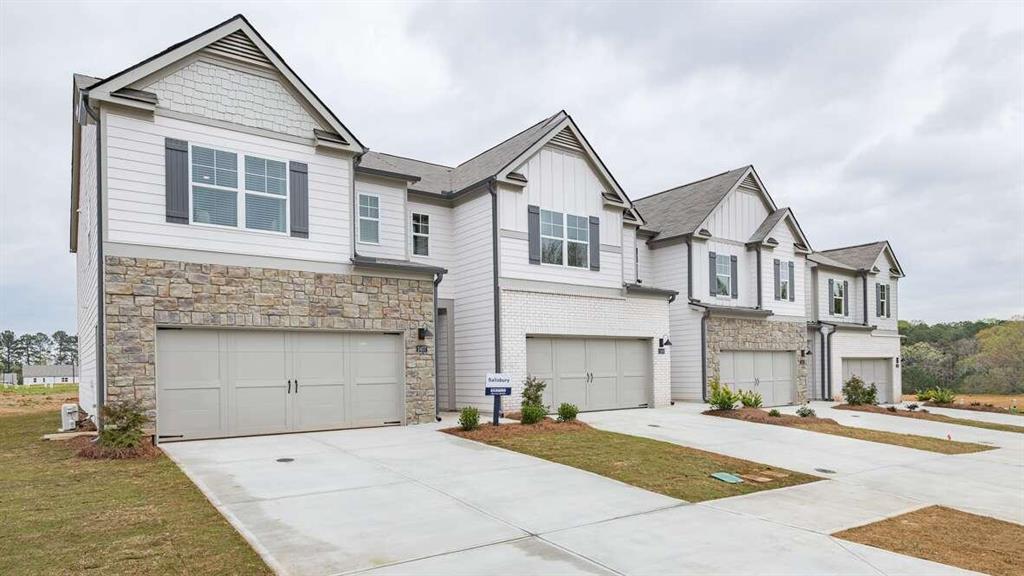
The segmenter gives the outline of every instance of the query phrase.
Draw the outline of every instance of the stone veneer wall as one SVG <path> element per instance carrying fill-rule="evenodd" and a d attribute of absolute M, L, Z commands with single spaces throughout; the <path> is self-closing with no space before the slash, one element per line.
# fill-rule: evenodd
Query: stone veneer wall
<path fill-rule="evenodd" d="M 797 322 L 771 321 L 760 319 L 754 319 L 713 316 L 707 320 L 707 349 L 708 379 L 718 379 L 720 374 L 719 352 L 725 350 L 796 351 L 797 400 L 801 403 L 808 399 L 807 389 L 808 357 L 799 353 L 807 349 L 807 328 L 805 323 Z"/>
<path fill-rule="evenodd" d="M 433 337 L 419 342 L 417 328 L 429 326 L 433 332 L 433 279 L 414 280 L 354 274 L 345 275 L 109 256 L 105 258 L 106 380 L 108 401 L 131 397 L 140 400 L 155 415 L 155 343 L 157 326 L 199 326 L 208 327 L 396 331 L 404 332 L 405 351 L 406 423 L 434 421 Z M 429 353 L 417 353 L 416 344 L 426 343 Z"/>

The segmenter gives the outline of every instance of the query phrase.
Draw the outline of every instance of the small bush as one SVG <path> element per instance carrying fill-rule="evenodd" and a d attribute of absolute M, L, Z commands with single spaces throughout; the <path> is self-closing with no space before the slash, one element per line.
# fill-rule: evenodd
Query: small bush
<path fill-rule="evenodd" d="M 742 390 L 738 393 L 742 406 L 749 408 L 760 408 L 763 403 L 762 395 L 753 391 Z"/>
<path fill-rule="evenodd" d="M 522 424 L 531 425 L 541 421 L 545 418 L 546 414 L 544 407 L 535 405 L 524 405 L 521 410 L 522 414 L 521 421 Z"/>
<path fill-rule="evenodd" d="M 910 411 L 916 411 L 919 407 L 919 405 L 915 403 L 912 403 L 907 405 L 907 409 Z"/>
<path fill-rule="evenodd" d="M 853 376 L 845 382 L 842 388 L 842 393 L 848 405 L 873 405 L 877 404 L 877 389 L 874 383 L 868 386 L 857 376 Z"/>
<path fill-rule="evenodd" d="M 547 411 L 543 404 L 543 394 L 546 387 L 546 382 L 542 379 L 533 376 L 529 376 L 525 379 L 522 394 L 522 407 L 530 406 L 543 407 L 545 414 Z"/>
<path fill-rule="evenodd" d="M 776 409 L 772 408 L 774 409 L 769 410 L 768 415 L 771 417 L 781 417 L 782 415 L 780 411 Z"/>
<path fill-rule="evenodd" d="M 466 431 L 470 431 L 479 427 L 479 410 L 474 407 L 468 406 L 461 409 L 459 419 L 459 424 L 462 429 Z"/>
<path fill-rule="evenodd" d="M 576 405 L 568 403 L 562 403 L 558 408 L 557 414 L 558 414 L 557 418 L 559 422 L 568 422 L 576 420 L 579 410 Z"/>
<path fill-rule="evenodd" d="M 931 400 L 931 389 L 923 390 L 917 392 L 916 397 L 919 402 L 926 402 Z"/>
<path fill-rule="evenodd" d="M 933 403 L 942 404 L 951 404 L 956 400 L 956 395 L 952 390 L 939 387 L 929 390 L 930 399 Z"/>
<path fill-rule="evenodd" d="M 136 449 L 141 445 L 144 435 L 144 427 L 147 421 L 147 417 L 143 408 L 138 401 L 132 400 L 108 404 L 102 408 L 103 428 L 98 437 L 98 443 L 104 448 L 114 450 Z"/>
<path fill-rule="evenodd" d="M 809 417 L 815 417 L 815 411 L 808 406 L 803 404 L 796 412 L 797 415 L 804 418 Z"/>
<path fill-rule="evenodd" d="M 736 404 L 740 402 L 740 395 L 727 387 L 720 384 L 717 380 L 713 379 L 710 383 L 711 394 L 709 398 L 709 402 L 715 410 L 732 410 Z"/>

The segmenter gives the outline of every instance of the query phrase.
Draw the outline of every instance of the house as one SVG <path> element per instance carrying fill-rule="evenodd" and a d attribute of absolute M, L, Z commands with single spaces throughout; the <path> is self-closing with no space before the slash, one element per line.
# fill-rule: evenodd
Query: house
<path fill-rule="evenodd" d="M 80 371 L 80 367 L 76 365 L 24 365 L 22 368 L 22 385 L 37 385 L 52 386 L 55 384 L 75 384 L 79 383 Z"/>
<path fill-rule="evenodd" d="M 17 385 L 19 381 L 19 374 L 15 372 L 5 373 L 0 374 L 0 381 L 6 386 L 10 386 Z"/>
<path fill-rule="evenodd" d="M 670 400 L 669 305 L 678 292 L 633 280 L 638 266 L 634 240 L 644 221 L 569 114 L 560 111 L 457 166 L 443 166 L 368 150 L 242 16 L 237 16 L 104 79 L 75 75 L 73 95 L 73 164 L 70 248 L 77 254 L 82 408 L 95 418 L 103 403 L 136 398 L 146 406 L 161 439 L 189 439 L 433 421 L 439 409 L 491 405 L 483 393 L 484 376 L 492 372 L 510 373 L 517 388 L 529 373 L 546 378 L 549 403 L 572 402 L 585 409 L 666 405 Z"/>

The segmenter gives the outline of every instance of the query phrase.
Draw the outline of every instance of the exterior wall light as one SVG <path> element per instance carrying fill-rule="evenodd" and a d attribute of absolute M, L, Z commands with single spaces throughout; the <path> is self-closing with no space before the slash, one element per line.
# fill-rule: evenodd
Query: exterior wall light
<path fill-rule="evenodd" d="M 418 340 L 424 340 L 428 338 L 433 336 L 433 333 L 429 329 L 425 327 L 420 327 L 422 328 L 418 328 Z"/>
<path fill-rule="evenodd" d="M 672 342 L 670 340 L 668 335 L 659 338 L 659 348 L 671 347 L 672 346 Z"/>

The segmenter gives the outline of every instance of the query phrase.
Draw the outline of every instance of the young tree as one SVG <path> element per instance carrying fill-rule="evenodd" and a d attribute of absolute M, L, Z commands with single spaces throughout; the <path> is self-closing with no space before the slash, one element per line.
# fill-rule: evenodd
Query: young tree
<path fill-rule="evenodd" d="M 25 334 L 19 337 L 18 341 L 22 344 L 22 364 L 35 365 L 46 364 L 50 362 L 52 357 L 53 341 L 47 334 L 41 332 L 34 334 Z"/>
<path fill-rule="evenodd" d="M 1024 392 L 1024 320 L 1014 320 L 982 330 L 977 334 L 978 352 L 963 361 L 974 373 L 969 376 L 965 385 L 970 391 L 1011 394 Z"/>
<path fill-rule="evenodd" d="M 77 364 L 77 336 L 71 336 L 62 330 L 59 330 L 53 333 L 52 338 L 54 346 L 54 361 L 58 364 Z"/>
<path fill-rule="evenodd" d="M 14 372 L 16 368 L 21 362 L 22 348 L 21 343 L 12 330 L 5 330 L 0 333 L 0 366 L 3 372 Z"/>

